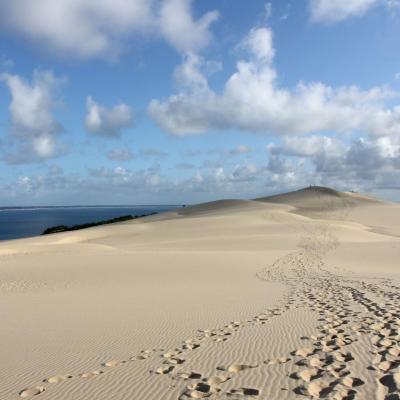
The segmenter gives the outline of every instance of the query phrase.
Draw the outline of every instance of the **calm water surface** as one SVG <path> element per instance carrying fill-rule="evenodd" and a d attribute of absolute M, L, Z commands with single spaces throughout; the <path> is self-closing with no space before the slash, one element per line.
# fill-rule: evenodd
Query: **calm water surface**
<path fill-rule="evenodd" d="M 66 225 L 68 226 L 99 221 L 127 215 L 139 215 L 165 211 L 179 207 L 175 205 L 149 206 L 106 206 L 74 207 L 43 207 L 21 208 L 0 208 L 0 240 L 4 240 L 28 237 L 40 235 L 46 228 L 59 225 Z"/>

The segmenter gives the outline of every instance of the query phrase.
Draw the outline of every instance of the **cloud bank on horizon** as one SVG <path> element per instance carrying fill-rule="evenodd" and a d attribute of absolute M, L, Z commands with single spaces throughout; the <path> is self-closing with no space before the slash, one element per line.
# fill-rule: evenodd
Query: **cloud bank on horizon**
<path fill-rule="evenodd" d="M 366 39 L 364 30 L 378 29 L 399 33 L 400 0 L 310 0 L 304 3 L 255 1 L 251 8 L 238 1 L 231 9 L 210 1 L 172 0 L 102 0 L 52 1 L 0 0 L 0 40 L 10 43 L 0 59 L 0 100 L 4 110 L 0 112 L 0 198 L 6 204 L 86 203 L 102 201 L 106 203 L 179 203 L 223 197 L 249 197 L 298 188 L 311 183 L 376 193 L 393 199 L 400 199 L 400 115 L 399 88 L 396 78 L 400 70 L 400 57 L 390 56 L 388 61 L 377 56 L 391 52 L 376 35 Z M 343 42 L 342 30 L 349 34 L 347 43 Z M 358 49 L 358 57 L 348 51 Z M 372 52 L 374 68 L 369 68 Z M 354 73 L 362 65 L 362 74 Z M 326 52 L 327 42 L 333 51 Z M 382 19 L 389 21 L 384 29 Z"/>

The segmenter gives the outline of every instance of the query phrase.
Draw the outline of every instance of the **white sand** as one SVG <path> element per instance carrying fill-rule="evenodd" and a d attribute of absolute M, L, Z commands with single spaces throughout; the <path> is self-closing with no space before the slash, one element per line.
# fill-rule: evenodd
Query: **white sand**
<path fill-rule="evenodd" d="M 1 327 L 0 399 L 104 399 L 172 400 L 196 398 L 225 399 L 261 399 L 328 398 L 393 399 L 400 386 L 399 366 L 400 362 L 400 205 L 381 202 L 361 195 L 315 188 L 255 201 L 230 200 L 210 203 L 124 223 L 42 237 L 0 243 L 0 305 Z"/>

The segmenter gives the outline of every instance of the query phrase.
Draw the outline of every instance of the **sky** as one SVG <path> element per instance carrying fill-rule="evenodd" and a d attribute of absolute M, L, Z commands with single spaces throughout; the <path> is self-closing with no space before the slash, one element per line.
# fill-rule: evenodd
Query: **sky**
<path fill-rule="evenodd" d="M 392 201 L 400 201 L 400 0 L 277 0 L 268 2 L 256 0 L 41 0 L 0 0 L 0 206 L 103 204 L 188 204 L 224 198 L 253 198 L 318 185 L 367 193 Z"/>

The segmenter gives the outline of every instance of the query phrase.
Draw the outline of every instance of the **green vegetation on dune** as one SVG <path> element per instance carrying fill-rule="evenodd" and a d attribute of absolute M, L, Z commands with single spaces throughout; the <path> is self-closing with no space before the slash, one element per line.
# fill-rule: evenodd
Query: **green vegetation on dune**
<path fill-rule="evenodd" d="M 93 227 L 103 225 L 132 220 L 156 214 L 158 213 L 154 212 L 153 213 L 140 215 L 128 215 L 115 218 L 107 220 L 104 220 L 96 222 L 81 224 L 76 225 L 69 227 L 65 225 L 60 225 L 48 228 L 43 231 L 42 235 L 64 232 L 69 231 L 73 231 Z"/>

